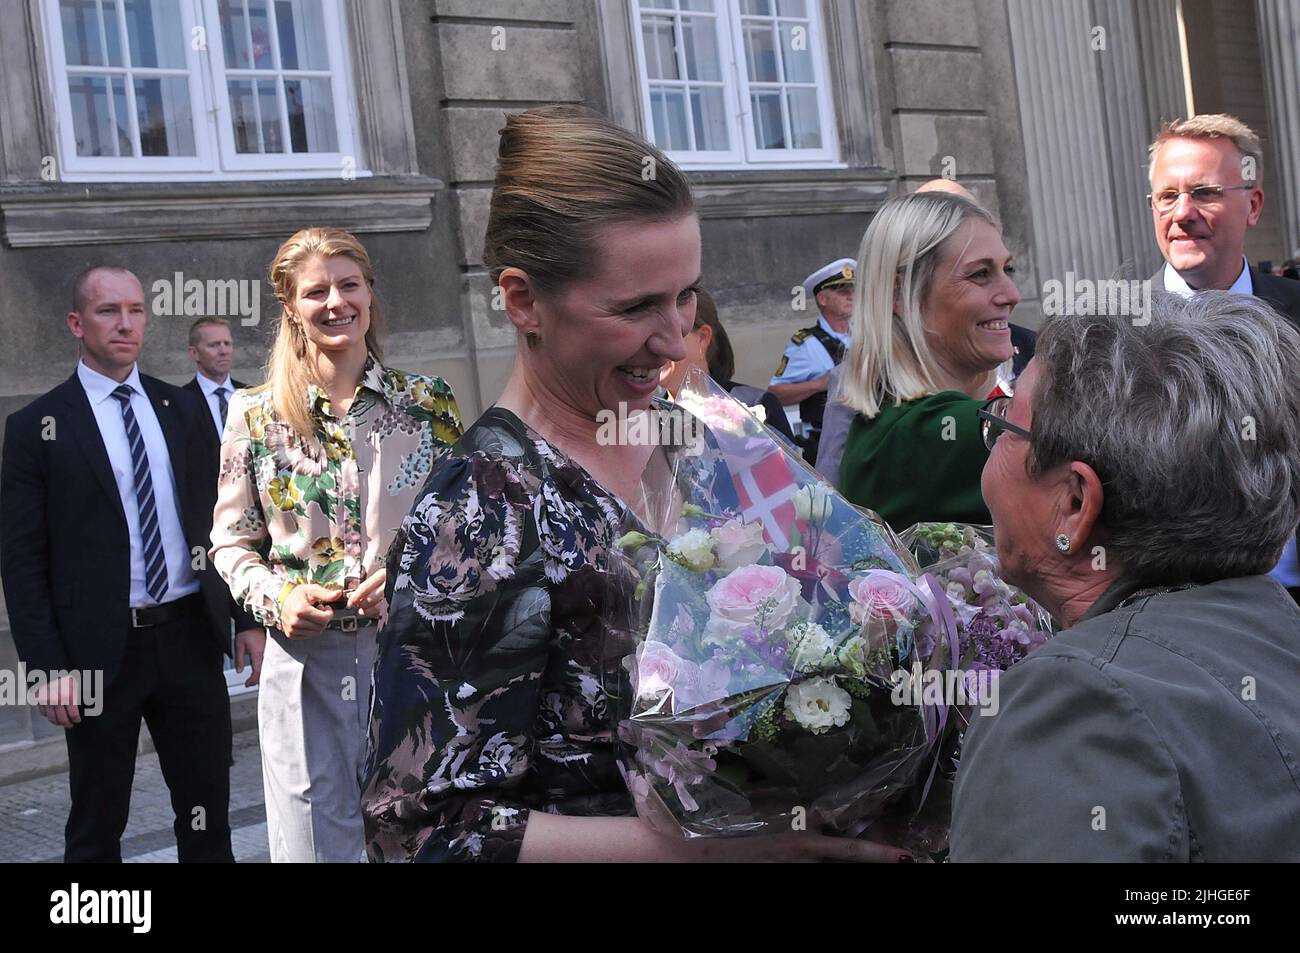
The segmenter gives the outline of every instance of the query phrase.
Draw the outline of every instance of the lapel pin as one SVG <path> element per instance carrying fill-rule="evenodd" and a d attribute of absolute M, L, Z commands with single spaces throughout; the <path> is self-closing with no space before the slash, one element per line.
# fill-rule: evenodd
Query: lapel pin
<path fill-rule="evenodd" d="M 162 402 L 163 406 L 166 407 L 170 406 L 170 403 L 168 399 L 163 399 Z"/>

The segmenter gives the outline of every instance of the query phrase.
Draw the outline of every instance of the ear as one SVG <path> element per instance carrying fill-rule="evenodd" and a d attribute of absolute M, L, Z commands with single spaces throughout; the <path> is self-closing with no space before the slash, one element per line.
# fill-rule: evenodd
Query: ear
<path fill-rule="evenodd" d="M 701 349 L 702 353 L 707 353 L 709 347 L 711 343 L 713 334 L 713 328 L 707 324 L 702 324 L 697 328 L 693 330 L 700 335 Z"/>
<path fill-rule="evenodd" d="M 1075 460 L 1069 466 L 1069 471 L 1065 478 L 1064 497 L 1060 514 L 1060 523 L 1054 534 L 1065 533 L 1079 547 L 1090 538 L 1102 512 L 1105 496 L 1102 482 L 1096 472 L 1089 464 Z"/>
<path fill-rule="evenodd" d="M 510 267 L 503 270 L 498 281 L 506 314 L 513 325 L 522 333 L 540 333 L 540 319 L 537 313 L 537 294 L 527 274 L 519 268 Z"/>
<path fill-rule="evenodd" d="M 1264 194 L 1263 189 L 1257 187 L 1250 192 L 1249 196 L 1250 206 L 1247 219 L 1247 223 L 1248 227 L 1254 227 L 1258 222 L 1261 216 L 1264 203 Z"/>
<path fill-rule="evenodd" d="M 84 334 L 81 324 L 79 312 L 72 311 L 67 314 L 67 324 L 71 333 L 80 340 Z"/>
<path fill-rule="evenodd" d="M 192 346 L 187 346 L 187 352 L 191 359 L 197 363 L 198 359 L 198 353 L 196 347 Z"/>

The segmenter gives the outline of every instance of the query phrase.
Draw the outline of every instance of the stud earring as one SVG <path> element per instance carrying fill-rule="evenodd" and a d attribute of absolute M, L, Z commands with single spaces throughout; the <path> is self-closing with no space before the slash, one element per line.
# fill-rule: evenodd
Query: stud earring
<path fill-rule="evenodd" d="M 1057 547 L 1061 552 L 1066 553 L 1070 550 L 1071 545 L 1071 541 L 1069 536 L 1063 533 L 1057 535 L 1055 539 L 1055 543 Z"/>
<path fill-rule="evenodd" d="M 526 342 L 529 349 L 535 349 L 541 341 L 540 337 L 535 331 L 528 331 L 526 334 Z"/>

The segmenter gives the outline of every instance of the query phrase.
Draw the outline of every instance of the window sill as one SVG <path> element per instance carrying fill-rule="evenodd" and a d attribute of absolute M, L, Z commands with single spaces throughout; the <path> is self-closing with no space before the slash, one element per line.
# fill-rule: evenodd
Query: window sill
<path fill-rule="evenodd" d="M 896 174 L 885 169 L 813 170 L 687 171 L 702 219 L 719 219 L 874 212 L 888 199 L 897 180 Z"/>
<path fill-rule="evenodd" d="M 261 237 L 287 237 L 293 230 L 325 222 L 355 233 L 425 231 L 432 222 L 434 197 L 447 186 L 441 180 L 422 176 L 378 176 L 353 179 L 188 183 L 47 184 L 0 187 L 0 213 L 3 217 L 3 239 L 12 248 Z"/>

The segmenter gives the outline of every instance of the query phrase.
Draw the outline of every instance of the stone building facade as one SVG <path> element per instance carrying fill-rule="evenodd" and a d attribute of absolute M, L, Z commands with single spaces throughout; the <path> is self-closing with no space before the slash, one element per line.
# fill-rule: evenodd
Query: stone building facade
<path fill-rule="evenodd" d="M 1292 0 L 614 0 L 273 0 L 184 0 L 178 21 L 152 20 L 155 68 L 130 71 L 108 51 L 118 34 L 140 29 L 133 16 L 171 0 L 0 0 L 0 330 L 0 419 L 70 375 L 78 355 L 64 322 L 73 274 L 101 258 L 134 269 L 149 292 L 156 280 L 261 281 L 258 324 L 233 317 L 237 377 L 255 381 L 278 310 L 264 276 L 277 244 L 300 226 L 329 223 L 359 233 L 374 258 L 393 365 L 445 376 L 470 420 L 495 399 L 511 366 L 515 334 L 492 300 L 481 256 L 498 132 L 504 115 L 544 103 L 583 103 L 669 146 L 721 137 L 729 150 L 675 152 L 695 183 L 702 220 L 705 276 L 737 348 L 737 379 L 760 384 L 771 374 L 785 340 L 814 317 L 794 309 L 792 290 L 816 265 L 856 253 L 866 225 L 881 202 L 938 175 L 956 176 L 998 215 L 1020 268 L 1022 322 L 1036 325 L 1041 283 L 1067 270 L 1104 277 L 1126 262 L 1149 274 L 1158 259 L 1145 203 L 1145 145 L 1160 121 L 1189 111 L 1239 110 L 1268 139 L 1269 218 L 1253 235 L 1252 257 L 1279 258 L 1298 242 L 1300 134 L 1296 102 L 1300 5 Z M 144 371 L 180 383 L 194 373 L 184 348 L 191 316 L 153 316 L 141 362 Z M 58 734 L 24 708 L 0 709 L 0 748 Z M 293 109 L 309 95 L 332 97 L 336 128 Z M 680 51 L 686 21 L 709 24 L 712 47 Z M 0 612 L 0 669 L 17 665 Z M 668 128 L 687 99 L 698 124 Z M 680 56 L 680 84 L 665 79 L 664 56 Z M 705 86 L 717 90 L 724 110 L 707 113 Z M 158 40 L 167 24 L 181 31 L 181 47 Z M 193 109 L 175 91 L 185 75 Z"/>

